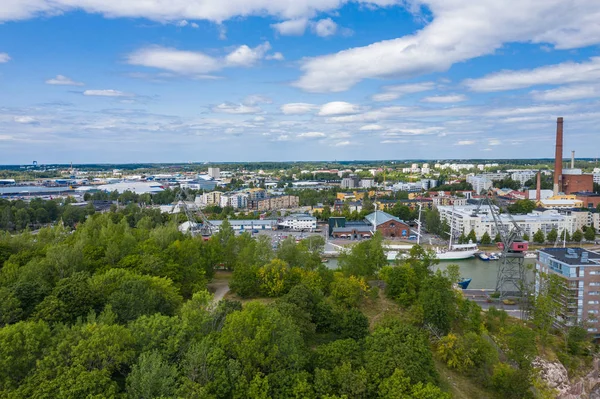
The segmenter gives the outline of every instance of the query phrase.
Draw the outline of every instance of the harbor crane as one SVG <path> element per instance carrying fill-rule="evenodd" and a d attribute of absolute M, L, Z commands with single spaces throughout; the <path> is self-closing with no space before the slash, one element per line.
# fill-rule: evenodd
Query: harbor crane
<path fill-rule="evenodd" d="M 182 187 L 178 193 L 173 208 L 177 207 L 184 212 L 189 223 L 189 231 L 192 237 L 201 236 L 205 239 L 208 239 L 215 231 L 215 226 L 211 224 L 203 212 L 199 208 L 195 215 L 189 208 L 184 200 L 187 196 L 187 191 Z M 201 218 L 201 223 L 197 222 L 196 215 Z"/>
<path fill-rule="evenodd" d="M 484 204 L 489 208 L 489 214 L 492 218 L 496 231 L 500 236 L 500 242 L 498 242 L 498 247 L 500 251 L 500 263 L 497 274 L 496 286 L 495 291 L 499 294 L 501 299 L 510 296 L 525 297 L 527 288 L 526 279 L 526 272 L 524 264 L 525 253 L 528 249 L 528 242 L 523 239 L 524 231 L 516 222 L 512 216 L 507 212 L 501 216 L 499 212 L 494 206 L 488 194 L 480 203 L 474 213 L 478 214 Z M 504 218 L 508 219 L 508 223 L 501 221 Z"/>

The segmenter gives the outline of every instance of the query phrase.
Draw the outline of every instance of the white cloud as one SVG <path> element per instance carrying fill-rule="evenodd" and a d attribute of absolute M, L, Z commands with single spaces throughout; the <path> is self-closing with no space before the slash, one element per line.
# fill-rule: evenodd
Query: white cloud
<path fill-rule="evenodd" d="M 281 106 L 281 110 L 284 114 L 289 115 L 297 115 L 306 114 L 311 112 L 319 108 L 317 105 L 306 103 L 289 103 Z"/>
<path fill-rule="evenodd" d="M 0 53 L 0 63 L 6 63 L 11 60 L 11 57 L 6 53 Z"/>
<path fill-rule="evenodd" d="M 369 124 L 361 127 L 359 130 L 364 131 L 376 131 L 385 129 L 383 127 L 383 126 L 376 124 Z"/>
<path fill-rule="evenodd" d="M 266 104 L 270 104 L 273 102 L 272 99 L 266 96 L 260 95 L 249 95 L 244 98 L 243 104 L 247 105 Z"/>
<path fill-rule="evenodd" d="M 35 124 L 39 122 L 34 118 L 29 116 L 16 116 L 18 117 L 14 117 L 14 121 L 21 124 Z"/>
<path fill-rule="evenodd" d="M 566 86 L 544 91 L 532 91 L 531 94 L 534 99 L 541 101 L 570 101 L 589 98 L 595 98 L 600 97 L 600 86 L 596 85 L 573 85 L 571 86 Z"/>
<path fill-rule="evenodd" d="M 200 26 L 196 23 L 194 22 L 190 24 L 191 27 L 195 29 L 198 29 L 199 27 Z"/>
<path fill-rule="evenodd" d="M 325 18 L 327 19 L 322 19 L 312 24 L 312 29 L 314 33 L 321 37 L 327 37 L 335 34 L 337 30 L 337 24 L 330 18 Z"/>
<path fill-rule="evenodd" d="M 476 79 L 468 79 L 464 82 L 471 90 L 481 92 L 491 92 L 518 89 L 524 88 L 536 85 L 542 85 L 546 84 L 557 85 L 568 83 L 578 83 L 596 81 L 600 80 L 600 57 L 593 57 L 588 61 L 579 63 L 569 62 L 558 64 L 543 66 L 535 69 L 515 70 L 508 70 L 494 73 L 484 77 Z"/>
<path fill-rule="evenodd" d="M 221 70 L 226 67 L 248 67 L 252 66 L 265 57 L 267 52 L 271 47 L 269 42 L 265 42 L 253 48 L 246 45 L 241 45 L 222 58 L 214 57 L 199 51 L 189 51 L 172 48 L 157 46 L 151 46 L 139 49 L 131 53 L 127 56 L 127 62 L 132 65 L 142 66 L 161 69 L 173 72 L 182 75 L 187 75 L 199 78 L 215 78 L 210 73 Z M 279 52 L 269 56 L 273 59 L 282 59 L 283 57 Z"/>
<path fill-rule="evenodd" d="M 386 92 L 388 93 L 379 93 L 375 94 L 370 98 L 374 101 L 381 102 L 392 101 L 397 99 L 401 97 L 401 94 L 390 92 Z"/>
<path fill-rule="evenodd" d="M 276 52 L 274 53 L 266 56 L 265 59 L 270 60 L 283 61 L 284 59 L 284 57 L 282 53 L 280 52 Z"/>
<path fill-rule="evenodd" d="M 280 35 L 293 36 L 299 36 L 303 35 L 305 31 L 308 24 L 308 19 L 304 18 L 298 19 L 285 21 L 271 25 L 271 27 L 277 31 Z"/>
<path fill-rule="evenodd" d="M 475 141 L 469 140 L 461 140 L 463 141 L 458 141 L 456 144 L 460 146 L 472 145 L 475 144 Z"/>
<path fill-rule="evenodd" d="M 330 102 L 323 105 L 321 107 L 318 114 L 320 116 L 332 116 L 354 114 L 360 112 L 360 107 L 354 104 L 346 102 L 338 101 Z"/>
<path fill-rule="evenodd" d="M 462 95 L 436 95 L 438 96 L 434 96 L 426 97 L 421 100 L 422 102 L 435 103 L 454 103 L 459 102 L 466 101 L 466 96 Z"/>
<path fill-rule="evenodd" d="M 80 86 L 85 85 L 81 82 L 77 82 L 65 76 L 61 75 L 57 75 L 55 78 L 49 79 L 45 81 L 46 84 L 55 85 L 61 85 Z"/>
<path fill-rule="evenodd" d="M 306 60 L 301 67 L 304 73 L 294 85 L 307 91 L 318 92 L 338 92 L 346 90 L 364 79 L 409 78 L 423 74 L 444 71 L 450 68 L 453 64 L 493 53 L 506 43 L 521 42 L 552 44 L 557 49 L 570 49 L 584 47 L 600 43 L 600 1 L 574 0 L 567 2 L 560 0 L 505 0 L 501 2 L 494 0 L 480 0 L 475 8 L 471 0 L 414 0 L 412 10 L 427 9 L 427 14 L 433 17 L 432 21 L 420 31 L 400 38 L 373 43 L 367 46 L 354 48 Z M 345 67 L 340 72 L 340 65 Z"/>
<path fill-rule="evenodd" d="M 305 132 L 307 133 L 302 133 L 297 136 L 300 138 L 311 138 L 309 139 L 316 138 L 322 138 L 327 136 L 324 133 L 320 132 Z"/>
<path fill-rule="evenodd" d="M 490 146 L 494 146 L 501 145 L 501 141 L 497 139 L 489 139 L 488 141 L 488 145 Z"/>
<path fill-rule="evenodd" d="M 137 50 L 127 56 L 127 62 L 130 64 L 167 70 L 181 74 L 189 75 L 198 74 L 204 74 L 216 71 L 222 67 L 217 59 L 200 52 L 179 50 L 171 48 L 156 46 L 152 46 Z"/>
<path fill-rule="evenodd" d="M 253 114 L 261 112 L 261 108 L 242 104 L 223 103 L 211 109 L 215 112 L 218 112 L 232 114 Z"/>
<path fill-rule="evenodd" d="M 335 147 L 348 146 L 352 144 L 352 142 L 345 140 L 347 141 L 341 141 L 334 144 Z"/>
<path fill-rule="evenodd" d="M 234 66 L 238 66 L 247 67 L 251 66 L 255 64 L 264 57 L 267 51 L 271 49 L 271 46 L 269 42 L 266 42 L 254 48 L 250 48 L 248 45 L 243 45 L 239 47 L 226 56 L 225 60 L 227 65 Z"/>
<path fill-rule="evenodd" d="M 134 96 L 133 94 L 111 89 L 107 89 L 103 90 L 85 90 L 82 95 L 89 96 L 113 97 L 130 97 Z"/>
<path fill-rule="evenodd" d="M 134 18 L 139 17 L 162 22 L 168 21 L 191 20 L 207 20 L 219 23 L 234 17 L 259 16 L 269 15 L 284 20 L 314 17 L 318 13 L 336 10 L 346 4 L 350 0 L 280 0 L 276 1 L 264 0 L 225 1 L 205 0 L 170 0 L 167 7 L 164 0 L 83 0 L 79 1 L 63 0 L 5 0 L 0 9 L 0 21 L 26 19 L 41 15 L 58 15 L 70 11 L 81 10 L 85 12 L 102 14 L 107 17 L 113 18 L 118 17 Z M 357 3 L 373 7 L 386 7 L 401 4 L 400 0 L 358 0 Z"/>
<path fill-rule="evenodd" d="M 387 101 L 391 101 L 399 98 L 407 94 L 412 94 L 426 91 L 433 90 L 436 86 L 434 82 L 421 82 L 419 83 L 415 83 L 398 85 L 388 86 L 383 87 L 384 92 L 376 94 L 372 96 L 372 100 L 380 102 Z"/>

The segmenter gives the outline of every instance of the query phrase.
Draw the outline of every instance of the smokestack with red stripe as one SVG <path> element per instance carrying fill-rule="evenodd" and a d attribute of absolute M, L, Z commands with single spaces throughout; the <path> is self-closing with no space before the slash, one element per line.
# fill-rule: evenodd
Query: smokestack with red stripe
<path fill-rule="evenodd" d="M 557 120 L 556 141 L 555 158 L 554 183 L 553 191 L 554 195 L 558 195 L 559 193 L 563 191 L 562 183 L 563 157 L 563 117 L 558 117 Z"/>

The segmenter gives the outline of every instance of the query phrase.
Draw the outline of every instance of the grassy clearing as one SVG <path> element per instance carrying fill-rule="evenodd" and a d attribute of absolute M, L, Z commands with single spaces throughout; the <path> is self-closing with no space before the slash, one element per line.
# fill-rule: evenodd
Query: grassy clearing
<path fill-rule="evenodd" d="M 458 399 L 488 399 L 492 396 L 475 382 L 460 374 L 446 367 L 442 362 L 435 360 L 435 365 L 440 377 L 440 387 L 446 391 L 451 393 L 453 398 Z"/>
<path fill-rule="evenodd" d="M 377 298 L 373 299 L 368 297 L 364 299 L 359 307 L 360 310 L 369 320 L 370 329 L 373 330 L 374 326 L 378 324 L 386 318 L 396 318 L 403 319 L 405 315 L 398 305 L 390 299 L 386 298 L 383 290 L 380 290 Z"/>
<path fill-rule="evenodd" d="M 225 280 L 228 281 L 232 278 L 232 271 L 220 270 L 216 270 L 214 276 L 212 280 L 213 282 Z"/>
<path fill-rule="evenodd" d="M 254 301 L 259 302 L 263 304 L 269 304 L 274 302 L 277 298 L 257 297 L 259 298 L 242 298 L 230 291 L 225 295 L 224 299 L 228 299 L 234 301 L 238 301 L 242 303 L 242 305 Z"/>

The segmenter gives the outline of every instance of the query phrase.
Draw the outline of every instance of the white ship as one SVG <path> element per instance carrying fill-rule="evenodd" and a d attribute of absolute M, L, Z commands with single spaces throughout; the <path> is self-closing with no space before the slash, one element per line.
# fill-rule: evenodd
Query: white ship
<path fill-rule="evenodd" d="M 466 244 L 462 244 L 452 245 L 450 242 L 449 248 L 446 249 L 436 248 L 436 255 L 438 259 L 443 260 L 458 260 L 471 258 L 475 256 L 479 251 L 477 244 L 472 243 Z"/>
<path fill-rule="evenodd" d="M 450 222 L 451 231 L 450 229 L 450 235 L 449 244 L 447 249 L 436 248 L 436 255 L 439 260 L 459 260 L 471 258 L 475 256 L 479 251 L 477 244 L 471 241 L 467 244 L 461 244 L 453 245 L 454 226 L 453 219 Z M 452 218 L 454 215 L 454 210 L 452 213 Z"/>

